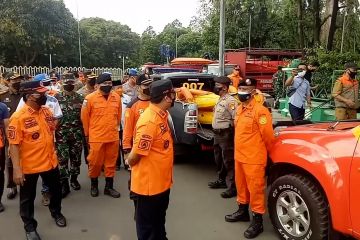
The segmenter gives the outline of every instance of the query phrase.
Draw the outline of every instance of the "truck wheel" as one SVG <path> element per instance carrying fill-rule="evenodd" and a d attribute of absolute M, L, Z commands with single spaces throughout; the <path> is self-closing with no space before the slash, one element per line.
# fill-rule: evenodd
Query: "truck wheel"
<path fill-rule="evenodd" d="M 282 238 L 288 240 L 317 240 L 328 239 L 329 219 L 329 209 L 325 198 L 319 188 L 306 177 L 299 174 L 290 174 L 278 178 L 271 186 L 268 198 L 268 207 L 271 221 L 275 229 Z"/>

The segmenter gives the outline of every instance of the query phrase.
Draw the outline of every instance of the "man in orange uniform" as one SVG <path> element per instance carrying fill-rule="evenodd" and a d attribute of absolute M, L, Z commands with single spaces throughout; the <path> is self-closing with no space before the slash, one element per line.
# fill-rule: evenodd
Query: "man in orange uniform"
<path fill-rule="evenodd" d="M 39 175 L 41 176 L 44 182 L 49 188 L 51 196 L 49 207 L 52 216 L 55 220 L 57 226 L 62 227 L 66 227 L 66 219 L 61 213 L 61 191 L 60 176 L 54 143 L 54 137 L 55 123 L 53 115 L 49 108 L 45 106 L 47 98 L 45 95 L 47 89 L 43 87 L 39 81 L 23 82 L 20 87 L 20 91 L 24 93 L 25 105 L 19 110 L 14 113 L 10 119 L 8 130 L 8 138 L 10 146 L 10 153 L 13 164 L 14 172 L 14 182 L 20 186 L 20 214 L 23 221 L 27 239 L 30 240 L 39 240 L 40 238 L 36 230 L 37 226 L 37 222 L 34 218 L 34 202 L 36 195 L 36 188 Z"/>
<path fill-rule="evenodd" d="M 138 94 L 136 98 L 131 101 L 127 106 L 125 113 L 125 120 L 123 138 L 123 145 L 124 153 L 127 154 L 129 153 L 132 147 L 133 138 L 135 133 L 135 127 L 138 120 L 140 116 L 149 105 L 150 103 L 150 85 L 153 81 L 147 75 L 143 74 L 138 77 L 136 81 L 137 89 Z"/>
<path fill-rule="evenodd" d="M 245 238 L 251 239 L 259 235 L 263 230 L 263 221 L 262 216 L 265 212 L 265 169 L 267 161 L 267 153 L 271 147 L 274 139 L 274 133 L 272 125 L 272 118 L 268 109 L 254 99 L 256 82 L 256 79 L 247 79 L 239 83 L 238 96 L 241 103 L 237 110 L 235 118 L 235 177 L 237 192 L 237 201 L 239 205 L 239 209 L 233 214 L 225 216 L 226 222 L 246 221 L 250 220 L 248 208 L 250 204 L 253 214 L 253 220 L 249 227 L 244 233 Z"/>
<path fill-rule="evenodd" d="M 358 98 L 359 88 L 359 84 L 356 79 L 358 67 L 355 63 L 345 63 L 345 73 L 338 79 L 336 81 L 334 85 L 332 94 L 335 100 L 335 114 L 336 120 L 342 120 L 357 119 L 357 110 L 360 106 Z"/>
<path fill-rule="evenodd" d="M 243 80 L 240 75 L 240 67 L 238 66 L 236 66 L 233 71 L 232 74 L 228 75 L 228 76 L 230 79 L 232 83 L 232 86 L 236 89 L 237 89 L 239 84 L 241 80 Z"/>
<path fill-rule="evenodd" d="M 131 190 L 136 196 L 136 209 L 135 214 L 137 233 L 138 240 L 166 240 L 165 219 L 169 201 L 170 189 L 172 184 L 173 164 L 174 153 L 173 150 L 173 138 L 168 123 L 168 114 L 167 110 L 173 106 L 176 96 L 174 89 L 170 80 L 159 80 L 152 83 L 150 90 L 151 92 L 151 102 L 149 106 L 140 117 L 136 125 L 136 135 L 134 141 L 132 150 L 126 163 L 130 165 L 132 169 L 131 178 Z"/>
<path fill-rule="evenodd" d="M 85 98 L 81 112 L 81 119 L 83 124 L 85 137 L 90 147 L 90 151 L 88 156 L 89 170 L 89 176 L 91 179 L 91 196 L 96 197 L 99 195 L 98 184 L 98 178 L 104 165 L 106 182 L 104 194 L 116 198 L 120 198 L 120 193 L 113 188 L 113 180 L 115 173 L 115 169 L 119 148 L 119 127 L 121 119 L 121 100 L 119 95 L 112 91 L 112 83 L 111 74 L 103 73 L 98 77 L 96 82 L 98 90 L 90 94 Z"/>

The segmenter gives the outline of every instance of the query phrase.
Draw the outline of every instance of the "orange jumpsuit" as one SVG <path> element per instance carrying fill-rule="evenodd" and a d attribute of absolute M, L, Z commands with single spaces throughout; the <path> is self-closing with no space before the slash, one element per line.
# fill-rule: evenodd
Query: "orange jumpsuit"
<path fill-rule="evenodd" d="M 121 118 L 121 113 L 122 109 L 120 96 L 116 93 L 112 91 L 106 99 L 98 90 L 90 94 L 85 98 L 81 112 L 81 118 L 83 125 L 85 136 L 89 138 L 90 151 L 88 156 L 89 168 L 89 178 L 95 178 L 99 176 L 103 165 L 104 165 L 105 177 L 114 177 L 115 173 L 115 169 L 119 148 L 119 129 Z"/>
<path fill-rule="evenodd" d="M 232 83 L 232 87 L 233 85 L 237 90 L 238 88 L 238 86 L 241 80 L 243 80 L 239 74 L 235 74 L 233 73 L 229 75 L 228 74 L 228 79 L 229 77 Z"/>
<path fill-rule="evenodd" d="M 272 118 L 270 112 L 263 105 L 259 103 L 253 98 L 247 106 L 239 105 L 235 118 L 235 179 L 237 191 L 237 202 L 243 204 L 250 204 L 252 211 L 256 213 L 263 214 L 265 213 L 265 169 L 267 161 L 267 153 L 273 144 L 274 138 L 274 133 L 272 125 Z"/>
<path fill-rule="evenodd" d="M 150 101 L 145 101 L 138 98 L 136 98 L 128 104 L 126 109 L 125 112 L 125 117 L 123 135 L 123 149 L 131 149 L 132 147 L 133 139 L 136 133 L 136 129 L 135 127 L 138 120 L 140 116 L 150 104 Z"/>

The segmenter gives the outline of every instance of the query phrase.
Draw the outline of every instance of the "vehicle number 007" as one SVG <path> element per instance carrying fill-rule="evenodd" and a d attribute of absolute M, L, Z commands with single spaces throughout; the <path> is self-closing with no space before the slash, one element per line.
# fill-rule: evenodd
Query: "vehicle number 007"
<path fill-rule="evenodd" d="M 184 87 L 188 89 L 202 90 L 202 89 L 204 85 L 204 83 L 183 83 L 183 87 Z"/>

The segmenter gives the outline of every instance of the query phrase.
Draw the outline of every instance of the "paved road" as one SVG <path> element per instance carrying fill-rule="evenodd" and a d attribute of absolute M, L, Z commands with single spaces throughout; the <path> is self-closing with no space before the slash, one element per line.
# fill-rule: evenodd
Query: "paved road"
<path fill-rule="evenodd" d="M 224 215 L 233 212 L 236 208 L 235 198 L 228 200 L 222 199 L 219 195 L 221 191 L 208 189 L 207 182 L 215 177 L 214 166 L 204 159 L 200 159 L 194 163 L 190 160 L 177 162 L 174 172 L 174 186 L 171 193 L 171 198 L 168 212 L 167 223 L 168 239 L 173 240 L 236 240 L 243 239 L 243 232 L 249 224 L 239 223 L 225 223 Z M 102 194 L 97 198 L 92 198 L 89 193 L 90 189 L 89 182 L 85 174 L 86 168 L 83 166 L 80 182 L 83 188 L 80 192 L 72 192 L 63 202 L 63 212 L 68 221 L 68 227 L 63 229 L 57 227 L 51 218 L 48 209 L 41 205 L 41 194 L 36 198 L 35 214 L 39 224 L 38 231 L 44 240 L 132 240 L 136 239 L 135 225 L 133 219 L 133 204 L 128 198 L 127 184 L 128 174 L 124 169 L 117 173 L 116 186 L 123 194 L 120 199 L 112 199 Z M 7 210 L 0 214 L 0 240 L 18 240 L 25 239 L 21 220 L 18 214 L 18 200 L 9 201 L 3 198 L 3 202 Z M 278 238 L 272 228 L 266 215 L 265 220 L 265 232 L 256 239 L 263 240 L 274 240 Z M 101 189 L 103 189 L 104 182 L 102 178 L 100 182 Z M 40 180 L 37 191 L 40 192 Z"/>

